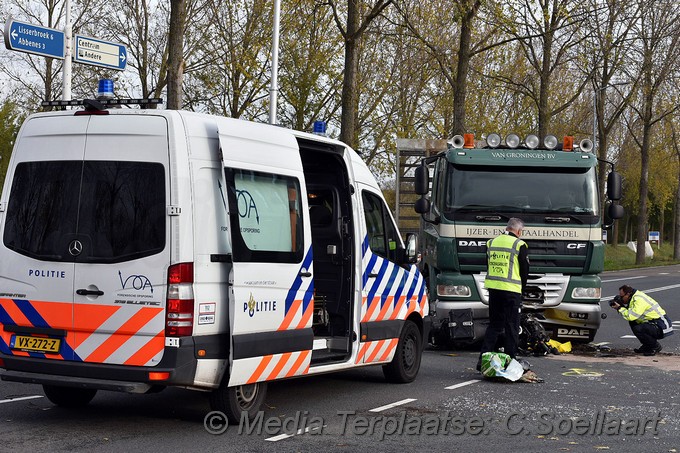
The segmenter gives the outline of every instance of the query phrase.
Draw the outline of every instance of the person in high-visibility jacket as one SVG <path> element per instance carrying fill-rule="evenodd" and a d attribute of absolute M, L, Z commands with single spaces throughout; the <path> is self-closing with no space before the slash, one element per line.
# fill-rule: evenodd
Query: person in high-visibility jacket
<path fill-rule="evenodd" d="M 662 307 L 652 298 L 648 295 L 627 285 L 619 287 L 619 295 L 610 302 L 610 306 L 619 312 L 625 320 L 629 321 L 632 332 L 643 345 L 633 350 L 637 353 L 641 353 L 647 356 L 653 356 L 662 350 L 662 345 L 657 341 L 672 334 L 673 330 L 672 322 Z"/>
<path fill-rule="evenodd" d="M 511 218 L 508 222 L 505 232 L 497 237 L 487 242 L 487 274 L 485 280 L 485 287 L 489 293 L 489 321 L 477 366 L 478 371 L 481 367 L 481 355 L 486 352 L 494 351 L 499 338 L 504 332 L 504 352 L 514 359 L 517 353 L 522 295 L 523 291 L 526 286 L 529 269 L 528 246 L 520 237 L 524 228 L 523 220 L 516 218 Z"/>

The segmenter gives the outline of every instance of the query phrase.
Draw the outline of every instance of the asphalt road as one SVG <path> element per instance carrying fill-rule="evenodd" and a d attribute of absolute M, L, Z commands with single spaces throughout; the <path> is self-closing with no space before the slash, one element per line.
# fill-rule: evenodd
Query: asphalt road
<path fill-rule="evenodd" d="M 135 396 L 101 391 L 86 409 L 68 410 L 55 407 L 44 397 L 40 386 L 0 382 L 0 451 L 239 451 L 421 451 L 558 452 L 562 451 L 675 452 L 680 444 L 680 397 L 677 390 L 680 379 L 680 333 L 663 340 L 664 351 L 656 357 L 642 358 L 629 352 L 639 344 L 630 335 L 629 325 L 605 304 L 624 282 L 649 293 L 668 311 L 672 319 L 680 320 L 680 302 L 674 299 L 680 287 L 680 266 L 614 272 L 603 275 L 603 312 L 608 314 L 594 343 L 607 343 L 616 354 L 593 350 L 589 353 L 527 358 L 544 383 L 500 383 L 482 379 L 474 369 L 478 351 L 426 349 L 418 380 L 407 385 L 385 384 L 380 367 L 369 367 L 331 375 L 271 383 L 260 423 L 227 427 L 211 415 L 205 394 L 181 389 L 169 389 L 157 394 Z"/>

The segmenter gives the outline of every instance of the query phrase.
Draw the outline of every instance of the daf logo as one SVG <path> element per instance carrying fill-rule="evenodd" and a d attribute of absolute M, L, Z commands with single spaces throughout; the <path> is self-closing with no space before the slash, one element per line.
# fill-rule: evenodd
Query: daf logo
<path fill-rule="evenodd" d="M 459 246 L 466 247 L 475 247 L 486 246 L 486 241 L 476 241 L 472 240 L 472 241 L 463 240 L 459 240 Z"/>
<path fill-rule="evenodd" d="M 83 247 L 82 243 L 78 240 L 73 240 L 69 245 L 69 253 L 73 256 L 77 256 L 81 254 L 83 249 Z"/>

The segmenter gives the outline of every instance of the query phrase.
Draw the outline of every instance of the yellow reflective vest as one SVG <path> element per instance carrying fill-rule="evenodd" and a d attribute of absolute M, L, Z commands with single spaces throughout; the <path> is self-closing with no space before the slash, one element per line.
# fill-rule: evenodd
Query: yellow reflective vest
<path fill-rule="evenodd" d="M 518 293 L 522 293 L 522 284 L 520 274 L 518 255 L 521 247 L 527 245 L 524 241 L 509 234 L 503 234 L 487 242 L 487 261 L 488 265 L 487 274 L 485 280 L 485 287 L 488 289 L 495 289 Z"/>
<path fill-rule="evenodd" d="M 619 312 L 626 321 L 633 321 L 637 323 L 642 323 L 656 320 L 662 317 L 666 314 L 665 310 L 653 299 L 649 296 L 638 290 L 631 296 L 628 308 L 624 307 L 619 308 Z"/>

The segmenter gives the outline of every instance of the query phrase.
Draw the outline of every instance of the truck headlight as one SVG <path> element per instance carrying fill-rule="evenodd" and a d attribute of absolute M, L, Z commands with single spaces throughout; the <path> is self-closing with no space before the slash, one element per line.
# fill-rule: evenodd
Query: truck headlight
<path fill-rule="evenodd" d="M 470 297 L 471 295 L 471 291 L 469 286 L 463 285 L 437 285 L 437 294 L 440 296 L 447 296 Z"/>
<path fill-rule="evenodd" d="M 601 288 L 587 287 L 589 288 L 583 287 L 575 287 L 572 292 L 572 299 L 601 299 Z"/>

